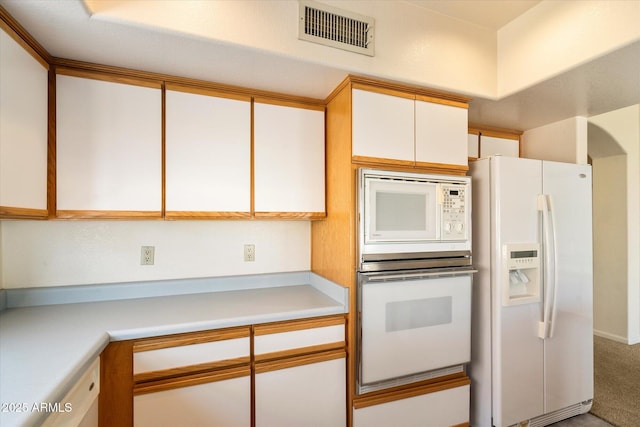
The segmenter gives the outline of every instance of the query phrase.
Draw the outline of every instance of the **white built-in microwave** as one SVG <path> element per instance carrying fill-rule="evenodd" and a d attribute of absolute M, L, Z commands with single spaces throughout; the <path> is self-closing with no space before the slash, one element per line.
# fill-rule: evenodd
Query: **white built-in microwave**
<path fill-rule="evenodd" d="M 471 251 L 471 177 L 403 172 L 361 168 L 358 172 L 359 251 L 361 256 L 376 254 L 396 254 L 465 251 Z"/>

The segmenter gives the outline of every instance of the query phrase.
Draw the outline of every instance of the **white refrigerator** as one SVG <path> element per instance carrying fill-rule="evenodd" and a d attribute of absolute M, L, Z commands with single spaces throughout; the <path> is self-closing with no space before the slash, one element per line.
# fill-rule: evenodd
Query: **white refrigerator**
<path fill-rule="evenodd" d="M 478 271 L 474 278 L 472 313 L 471 410 L 471 425 L 475 427 L 543 426 L 590 410 L 593 397 L 592 187 L 590 166 L 509 157 L 496 156 L 481 159 L 470 164 L 473 193 L 473 262 Z"/>

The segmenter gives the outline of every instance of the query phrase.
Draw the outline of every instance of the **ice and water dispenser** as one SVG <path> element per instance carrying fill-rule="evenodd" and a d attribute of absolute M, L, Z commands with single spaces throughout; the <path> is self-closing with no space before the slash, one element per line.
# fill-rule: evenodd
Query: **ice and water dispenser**
<path fill-rule="evenodd" d="M 538 243 L 512 243 L 503 245 L 502 261 L 503 287 L 502 301 L 504 306 L 540 302 L 540 247 Z"/>

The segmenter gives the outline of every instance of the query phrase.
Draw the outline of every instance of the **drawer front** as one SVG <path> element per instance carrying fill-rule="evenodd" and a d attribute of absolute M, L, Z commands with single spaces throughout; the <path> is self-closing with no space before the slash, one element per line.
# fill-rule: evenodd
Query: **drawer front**
<path fill-rule="evenodd" d="M 470 390 L 469 384 L 432 393 L 420 395 L 354 410 L 353 427 L 385 427 L 393 425 L 400 425 L 408 427 L 420 427 L 425 425 L 425 419 L 430 427 L 468 426 L 469 418 Z"/>
<path fill-rule="evenodd" d="M 299 349 L 316 349 L 316 351 L 344 347 L 345 335 L 344 317 L 325 318 L 314 322 L 297 322 L 285 323 L 272 327 L 264 327 L 260 325 L 255 327 L 254 352 L 257 361 L 265 358 L 264 356 L 290 352 Z"/>
<path fill-rule="evenodd" d="M 246 357 L 246 362 L 249 362 L 250 346 L 249 336 L 245 338 L 240 338 L 194 344 L 180 345 L 147 351 L 135 352 L 133 356 L 134 374 L 153 371 L 158 371 L 194 365 L 208 364 L 212 362 L 230 360 L 230 359 L 239 360 Z"/>

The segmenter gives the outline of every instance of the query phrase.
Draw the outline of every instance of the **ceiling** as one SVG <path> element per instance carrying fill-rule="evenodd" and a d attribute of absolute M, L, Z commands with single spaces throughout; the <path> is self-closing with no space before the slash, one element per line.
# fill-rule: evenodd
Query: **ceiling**
<path fill-rule="evenodd" d="M 91 19 L 83 0 L 0 0 L 0 4 L 53 56 L 198 79 L 211 80 L 211 74 L 220 83 L 323 99 L 350 73 L 345 70 L 227 43 L 142 27 L 130 26 L 108 21 Z M 640 103 L 640 41 L 512 95 L 498 100 L 475 98 L 470 101 L 469 120 L 473 124 L 524 130 L 576 116 L 591 116 Z M 536 0 L 405 0 L 411 3 L 472 24 L 496 30 L 537 4 Z"/>

